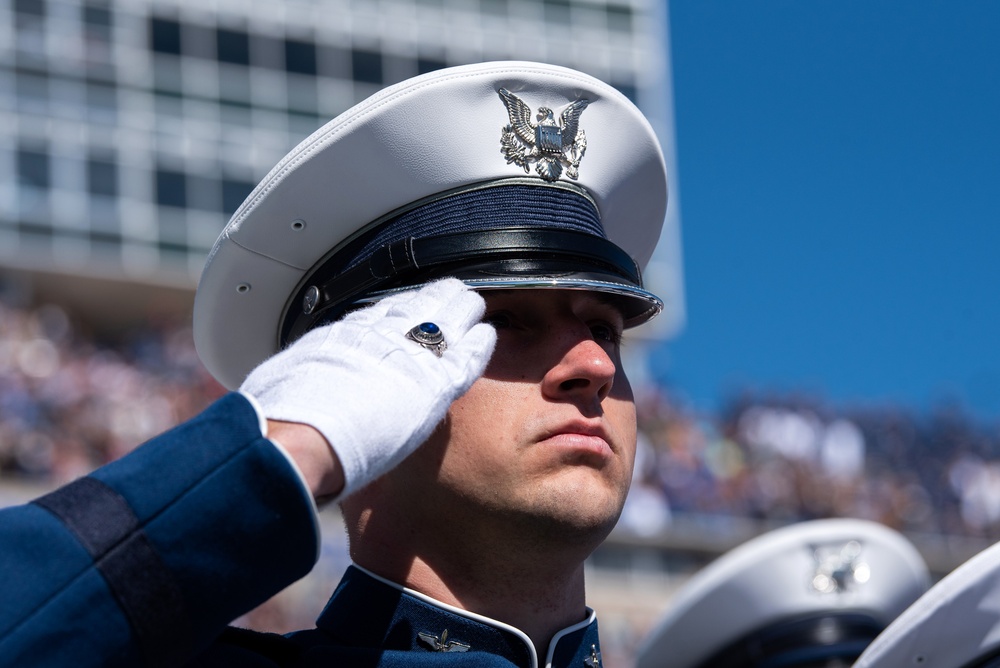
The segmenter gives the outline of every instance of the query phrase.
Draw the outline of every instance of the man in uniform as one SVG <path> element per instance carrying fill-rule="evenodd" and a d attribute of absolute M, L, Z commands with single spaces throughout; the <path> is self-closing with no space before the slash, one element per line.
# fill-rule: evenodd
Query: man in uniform
<path fill-rule="evenodd" d="M 622 331 L 654 317 L 663 304 L 643 288 L 640 274 L 658 239 L 666 207 L 665 165 L 654 132 L 632 103 L 608 85 L 570 69 L 508 61 L 443 70 L 392 86 L 330 122 L 282 159 L 239 209 L 212 250 L 194 307 L 196 344 L 208 369 L 233 392 L 193 419 L 122 459 L 24 507 L 0 512 L 0 571 L 7 576 L 0 616 L 0 665 L 331 665 L 600 666 L 596 614 L 585 606 L 583 561 L 613 528 L 628 489 L 635 447 L 635 405 L 619 359 Z M 225 628 L 227 622 L 305 574 L 316 559 L 315 501 L 341 502 L 354 561 L 314 629 L 279 637 Z"/>

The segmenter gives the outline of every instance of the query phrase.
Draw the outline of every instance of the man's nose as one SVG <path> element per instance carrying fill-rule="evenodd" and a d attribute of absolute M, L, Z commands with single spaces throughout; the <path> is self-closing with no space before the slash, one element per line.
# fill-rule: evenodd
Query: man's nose
<path fill-rule="evenodd" d="M 602 345 L 591 337 L 588 329 L 587 336 L 580 336 L 564 348 L 558 361 L 548 371 L 543 379 L 543 393 L 554 399 L 574 397 L 579 398 L 587 398 L 596 397 L 598 402 L 603 401 L 611 391 L 617 369 L 616 363 Z"/>

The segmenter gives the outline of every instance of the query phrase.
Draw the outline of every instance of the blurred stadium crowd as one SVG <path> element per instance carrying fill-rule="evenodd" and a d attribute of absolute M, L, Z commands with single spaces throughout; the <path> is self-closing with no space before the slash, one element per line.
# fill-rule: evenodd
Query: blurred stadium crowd
<path fill-rule="evenodd" d="M 53 485 L 67 482 L 123 455 L 147 439 L 198 413 L 224 391 L 200 365 L 189 328 L 169 321 L 150 322 L 146 327 L 110 338 L 90 334 L 59 307 L 51 305 L 28 307 L 0 298 L 0 478 L 14 478 Z"/>
<path fill-rule="evenodd" d="M 832 516 L 869 518 L 905 532 L 923 532 L 1000 538 L 1000 429 L 977 423 L 959 410 L 946 408 L 921 416 L 890 405 L 838 411 L 820 401 L 802 397 L 751 395 L 734 398 L 719 415 L 703 415 L 682 408 L 665 393 L 646 392 L 639 398 L 640 444 L 634 489 L 621 522 L 634 533 L 653 535 L 667 527 L 676 513 L 713 517 L 736 516 L 781 523 Z M 0 480 L 22 480 L 50 486 L 70 480 L 128 452 L 139 443 L 194 415 L 224 391 L 199 364 L 188 325 L 164 320 L 109 338 L 91 334 L 58 306 L 28 305 L 0 299 Z"/>
<path fill-rule="evenodd" d="M 1000 428 L 982 424 L 955 406 L 944 406 L 922 415 L 897 406 L 877 405 L 837 409 L 814 397 L 751 393 L 732 398 L 718 415 L 701 415 L 678 408 L 669 396 L 645 394 L 639 404 L 640 448 L 631 502 L 641 499 L 642 512 L 627 512 L 623 519 L 639 533 L 653 533 L 669 525 L 671 513 L 744 517 L 775 525 L 828 517 L 850 517 L 874 520 L 903 532 L 975 537 L 996 540 L 1000 535 Z"/>

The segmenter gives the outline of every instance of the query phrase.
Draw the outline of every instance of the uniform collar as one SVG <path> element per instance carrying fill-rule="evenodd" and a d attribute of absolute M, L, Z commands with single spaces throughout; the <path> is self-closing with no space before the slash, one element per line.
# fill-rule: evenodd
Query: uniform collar
<path fill-rule="evenodd" d="M 538 668 L 539 662 L 533 645 L 526 634 L 513 626 L 440 602 L 353 565 L 349 567 L 329 602 L 317 621 L 317 627 L 348 645 L 428 652 L 485 652 L 502 657 L 518 666 Z M 587 617 L 579 623 L 563 629 L 552 638 L 544 664 L 545 668 L 598 668 L 600 652 L 596 614 L 587 607 Z"/>

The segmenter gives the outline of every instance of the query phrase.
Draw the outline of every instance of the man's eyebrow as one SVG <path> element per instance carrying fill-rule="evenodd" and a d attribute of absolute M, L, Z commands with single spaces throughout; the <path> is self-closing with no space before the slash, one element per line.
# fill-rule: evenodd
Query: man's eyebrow
<path fill-rule="evenodd" d="M 594 298 L 594 301 L 602 305 L 612 308 L 619 313 L 624 320 L 625 312 L 621 304 L 620 297 L 612 294 L 600 292 L 593 293 L 589 295 Z"/>

